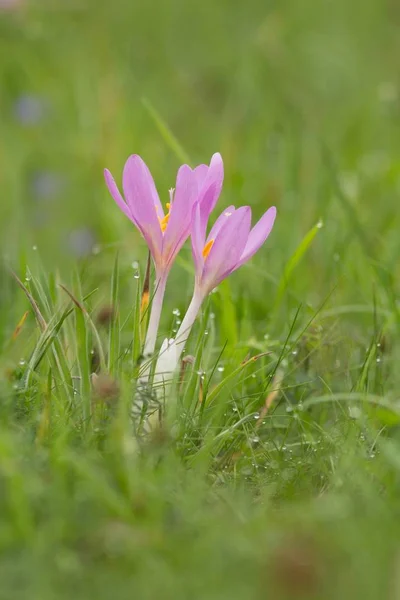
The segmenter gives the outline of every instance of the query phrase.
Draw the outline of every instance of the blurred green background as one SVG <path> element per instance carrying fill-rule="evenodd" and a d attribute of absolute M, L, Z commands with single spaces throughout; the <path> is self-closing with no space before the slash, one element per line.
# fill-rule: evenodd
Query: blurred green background
<path fill-rule="evenodd" d="M 254 221 L 273 203 L 278 209 L 277 223 L 265 247 L 216 296 L 216 351 L 225 341 L 242 346 L 241 360 L 248 351 L 280 351 L 300 307 L 296 323 L 300 341 L 286 363 L 283 405 L 336 393 L 374 394 L 381 413 L 347 411 L 339 401 L 333 410 L 295 414 L 288 427 L 295 454 L 305 435 L 324 434 L 325 451 L 285 457 L 286 425 L 269 430 L 262 441 L 279 447 L 279 456 L 248 451 L 246 467 L 217 467 L 184 467 L 188 455 L 196 455 L 196 439 L 191 447 L 184 434 L 176 446 L 156 445 L 144 465 L 137 467 L 130 441 L 114 434 L 100 448 L 84 437 L 79 442 L 57 422 L 47 444 L 37 444 L 43 417 L 30 412 L 47 393 L 45 374 L 25 405 L 14 397 L 18 375 L 37 338 L 32 316 L 15 344 L 9 342 L 27 306 L 26 298 L 1 266 L 0 313 L 1 368 L 0 533 L 2 597 L 57 598 L 117 597 L 162 598 L 326 598 L 399 599 L 398 495 L 399 491 L 398 403 L 400 344 L 399 280 L 400 106 L 400 4 L 394 0 L 183 1 L 73 0 L 44 1 L 0 0 L 0 247 L 6 263 L 28 284 L 32 274 L 54 273 L 69 286 L 78 268 L 85 294 L 100 288 L 92 303 L 94 313 L 108 302 L 113 261 L 118 250 L 122 279 L 119 292 L 122 316 L 127 317 L 132 305 L 132 262 L 146 263 L 144 242 L 108 195 L 102 169 L 108 166 L 119 183 L 125 159 L 132 153 L 141 154 L 151 170 L 164 203 L 181 162 L 206 163 L 219 150 L 225 161 L 225 184 L 219 206 L 250 204 Z M 169 326 L 172 307 L 185 310 L 192 287 L 190 249 L 186 246 L 174 267 L 167 294 L 163 331 Z M 231 397 L 244 396 L 257 411 L 258 380 L 248 380 Z M 377 452 L 376 441 L 388 428 L 393 438 Z M 120 335 L 128 346 L 130 331 Z M 372 418 L 372 434 L 365 425 Z"/>

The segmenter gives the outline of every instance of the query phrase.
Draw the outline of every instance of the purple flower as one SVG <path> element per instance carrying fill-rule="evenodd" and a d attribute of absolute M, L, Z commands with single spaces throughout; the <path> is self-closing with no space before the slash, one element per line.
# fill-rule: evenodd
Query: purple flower
<path fill-rule="evenodd" d="M 237 209 L 233 206 L 228 207 L 218 218 L 207 237 L 206 236 L 207 219 L 201 205 L 197 204 L 193 209 L 192 230 L 191 234 L 193 255 L 196 274 L 194 291 L 192 299 L 186 314 L 180 326 L 175 339 L 164 340 L 157 363 L 155 371 L 155 381 L 158 383 L 170 381 L 174 372 L 178 366 L 179 360 L 197 315 L 206 296 L 224 279 L 250 259 L 267 239 L 273 227 L 276 216 L 276 208 L 271 206 L 251 230 L 251 210 L 248 206 Z"/>
<path fill-rule="evenodd" d="M 104 171 L 106 183 L 111 194 L 120 209 L 135 225 L 147 243 L 155 265 L 156 275 L 155 290 L 143 354 L 150 354 L 154 352 L 166 283 L 169 272 L 175 258 L 190 234 L 193 207 L 197 204 L 201 205 L 203 218 L 208 216 L 216 204 L 222 187 L 224 173 L 221 155 L 217 153 L 213 155 L 209 166 L 202 164 L 193 169 L 186 165 L 181 166 L 178 171 L 175 189 L 170 191 L 170 200 L 166 205 L 165 213 L 159 198 L 151 173 L 142 159 L 137 155 L 133 155 L 128 158 L 123 171 L 122 184 L 125 200 L 121 194 L 111 174 L 107 169 Z"/>
<path fill-rule="evenodd" d="M 206 227 L 201 212 L 201 207 L 195 206 L 193 213 L 192 236 L 192 249 L 196 272 L 196 292 L 204 297 L 224 279 L 250 259 L 254 255 L 267 239 L 273 227 L 276 215 L 276 207 L 270 207 L 255 226 L 251 230 L 251 208 L 247 206 L 237 209 L 233 206 L 228 207 L 217 220 L 206 239 Z"/>
<path fill-rule="evenodd" d="M 151 173 L 142 159 L 137 155 L 130 156 L 125 164 L 122 183 L 125 199 L 122 196 L 110 172 L 105 169 L 105 178 L 109 191 L 119 207 L 138 229 L 145 240 L 151 253 L 159 277 L 169 270 L 177 254 L 190 234 L 192 209 L 195 203 L 199 201 L 204 205 L 203 210 L 209 214 L 215 205 L 221 190 L 223 179 L 223 164 L 220 154 L 214 154 L 209 167 L 202 164 L 192 170 L 188 165 L 182 165 L 178 171 L 175 190 L 170 190 L 170 200 L 166 205 L 165 213 L 159 198 Z"/>

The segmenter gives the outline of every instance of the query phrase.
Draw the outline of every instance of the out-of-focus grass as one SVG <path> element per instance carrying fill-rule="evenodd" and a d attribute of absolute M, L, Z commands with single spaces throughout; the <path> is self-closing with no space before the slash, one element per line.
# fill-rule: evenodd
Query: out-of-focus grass
<path fill-rule="evenodd" d="M 175 598 L 398 598 L 399 390 L 399 210 L 400 154 L 399 9 L 395 2 L 375 0 L 368 2 L 206 2 L 55 2 L 0 4 L 0 244 L 5 260 L 0 269 L 0 568 L 3 598 L 104 597 Z M 142 241 L 108 196 L 101 173 L 106 165 L 119 178 L 125 158 L 133 151 L 145 157 L 165 201 L 183 155 L 194 163 L 207 162 L 214 150 L 223 153 L 226 175 L 220 207 L 250 203 L 255 219 L 271 204 L 278 206 L 277 226 L 259 254 L 213 294 L 189 345 L 196 358 L 170 400 L 163 425 L 147 438 L 133 436 L 129 413 L 137 374 L 140 288 L 147 255 Z M 173 333 L 193 287 L 189 248 L 180 255 L 169 282 L 161 334 Z M 5 268 L 12 268 L 41 313 L 41 326 L 25 293 Z"/>

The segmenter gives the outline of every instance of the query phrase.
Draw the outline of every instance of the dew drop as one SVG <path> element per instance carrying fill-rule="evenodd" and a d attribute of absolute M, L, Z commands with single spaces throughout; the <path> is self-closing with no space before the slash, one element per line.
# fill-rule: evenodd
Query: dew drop
<path fill-rule="evenodd" d="M 33 251 L 37 251 L 38 248 L 37 245 L 33 245 L 32 249 Z"/>
<path fill-rule="evenodd" d="M 204 331 L 204 336 L 205 336 L 209 335 L 209 331 L 207 330 Z"/>
<path fill-rule="evenodd" d="M 292 353 L 293 356 L 297 356 L 298 352 L 298 350 L 293 350 Z"/>
<path fill-rule="evenodd" d="M 218 372 L 223 372 L 224 371 L 224 367 L 222 366 L 220 366 L 217 368 Z"/>
<path fill-rule="evenodd" d="M 176 316 L 180 316 L 180 314 L 181 314 L 179 309 L 178 308 L 174 308 L 176 309 L 173 309 L 172 314 Z"/>
<path fill-rule="evenodd" d="M 20 359 L 19 364 L 20 366 L 24 366 L 26 363 L 27 362 L 23 359 Z"/>
<path fill-rule="evenodd" d="M 317 224 L 316 226 L 319 230 L 320 229 L 323 227 L 323 221 L 324 220 L 320 219 Z"/>
<path fill-rule="evenodd" d="M 376 363 L 381 363 L 382 359 L 379 357 L 376 358 Z"/>
<path fill-rule="evenodd" d="M 253 418 L 257 420 L 258 420 L 260 416 L 259 413 L 255 413 Z"/>
<path fill-rule="evenodd" d="M 210 319 L 215 319 L 215 313 L 211 312 L 213 313 L 210 313 Z"/>

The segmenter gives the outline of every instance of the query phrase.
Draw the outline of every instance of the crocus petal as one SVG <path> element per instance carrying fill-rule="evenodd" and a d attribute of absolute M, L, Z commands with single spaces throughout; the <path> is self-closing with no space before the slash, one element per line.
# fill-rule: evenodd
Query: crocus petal
<path fill-rule="evenodd" d="M 201 286 L 209 291 L 215 287 L 228 275 L 233 271 L 243 252 L 248 238 L 251 222 L 251 211 L 250 207 L 241 207 L 232 214 L 226 221 L 220 230 L 205 262 L 201 282 Z"/>
<path fill-rule="evenodd" d="M 205 232 L 202 228 L 201 208 L 199 203 L 196 203 L 193 209 L 192 222 L 191 233 L 192 253 L 195 266 L 196 275 L 197 277 L 201 276 L 204 264 L 204 260 L 202 253 L 205 243 Z"/>
<path fill-rule="evenodd" d="M 196 167 L 195 166 L 194 172 L 199 192 L 200 191 L 201 191 L 203 185 L 206 179 L 208 173 L 209 167 L 210 166 L 203 164 L 201 164 Z"/>
<path fill-rule="evenodd" d="M 122 212 L 132 221 L 134 220 L 128 207 L 119 191 L 118 187 L 112 175 L 108 169 L 104 169 L 104 175 L 107 186 L 111 195 Z"/>
<path fill-rule="evenodd" d="M 123 177 L 123 187 L 125 196 L 132 216 L 150 248 L 154 260 L 157 261 L 161 252 L 162 242 L 162 234 L 158 214 L 162 217 L 163 213 L 154 182 L 149 170 L 143 160 L 138 155 L 132 155 L 127 161 L 124 168 Z"/>
<path fill-rule="evenodd" d="M 178 171 L 174 198 L 170 208 L 170 215 L 167 227 L 165 231 L 163 242 L 163 257 L 166 262 L 170 262 L 176 255 L 190 234 L 192 211 L 194 203 L 197 198 L 198 190 L 196 178 L 194 171 L 187 165 L 182 165 Z"/>
<path fill-rule="evenodd" d="M 207 175 L 200 191 L 199 200 L 203 206 L 205 214 L 210 215 L 216 204 L 221 192 L 224 176 L 224 169 L 222 157 L 218 152 L 212 156 Z M 214 193 L 206 196 L 206 192 L 211 187 L 213 187 Z"/>
<path fill-rule="evenodd" d="M 234 268 L 238 268 L 250 259 L 264 243 L 268 237 L 273 227 L 277 212 L 275 207 L 271 207 L 266 212 L 251 230 L 245 247 L 242 255 L 236 267 Z"/>
<path fill-rule="evenodd" d="M 191 238 L 192 246 L 192 252 L 195 265 L 196 278 L 200 279 L 202 274 L 204 263 L 203 250 L 206 243 L 206 232 L 208 217 L 205 213 L 204 206 L 197 201 L 194 206 L 192 213 Z M 212 197 L 215 193 L 213 185 L 207 191 L 205 196 L 206 202 L 208 196 Z"/>
<path fill-rule="evenodd" d="M 228 218 L 232 216 L 235 211 L 235 207 L 232 205 L 225 209 L 224 211 L 218 218 L 214 224 L 207 238 L 206 243 L 210 240 L 215 240 L 220 230 Z"/>

